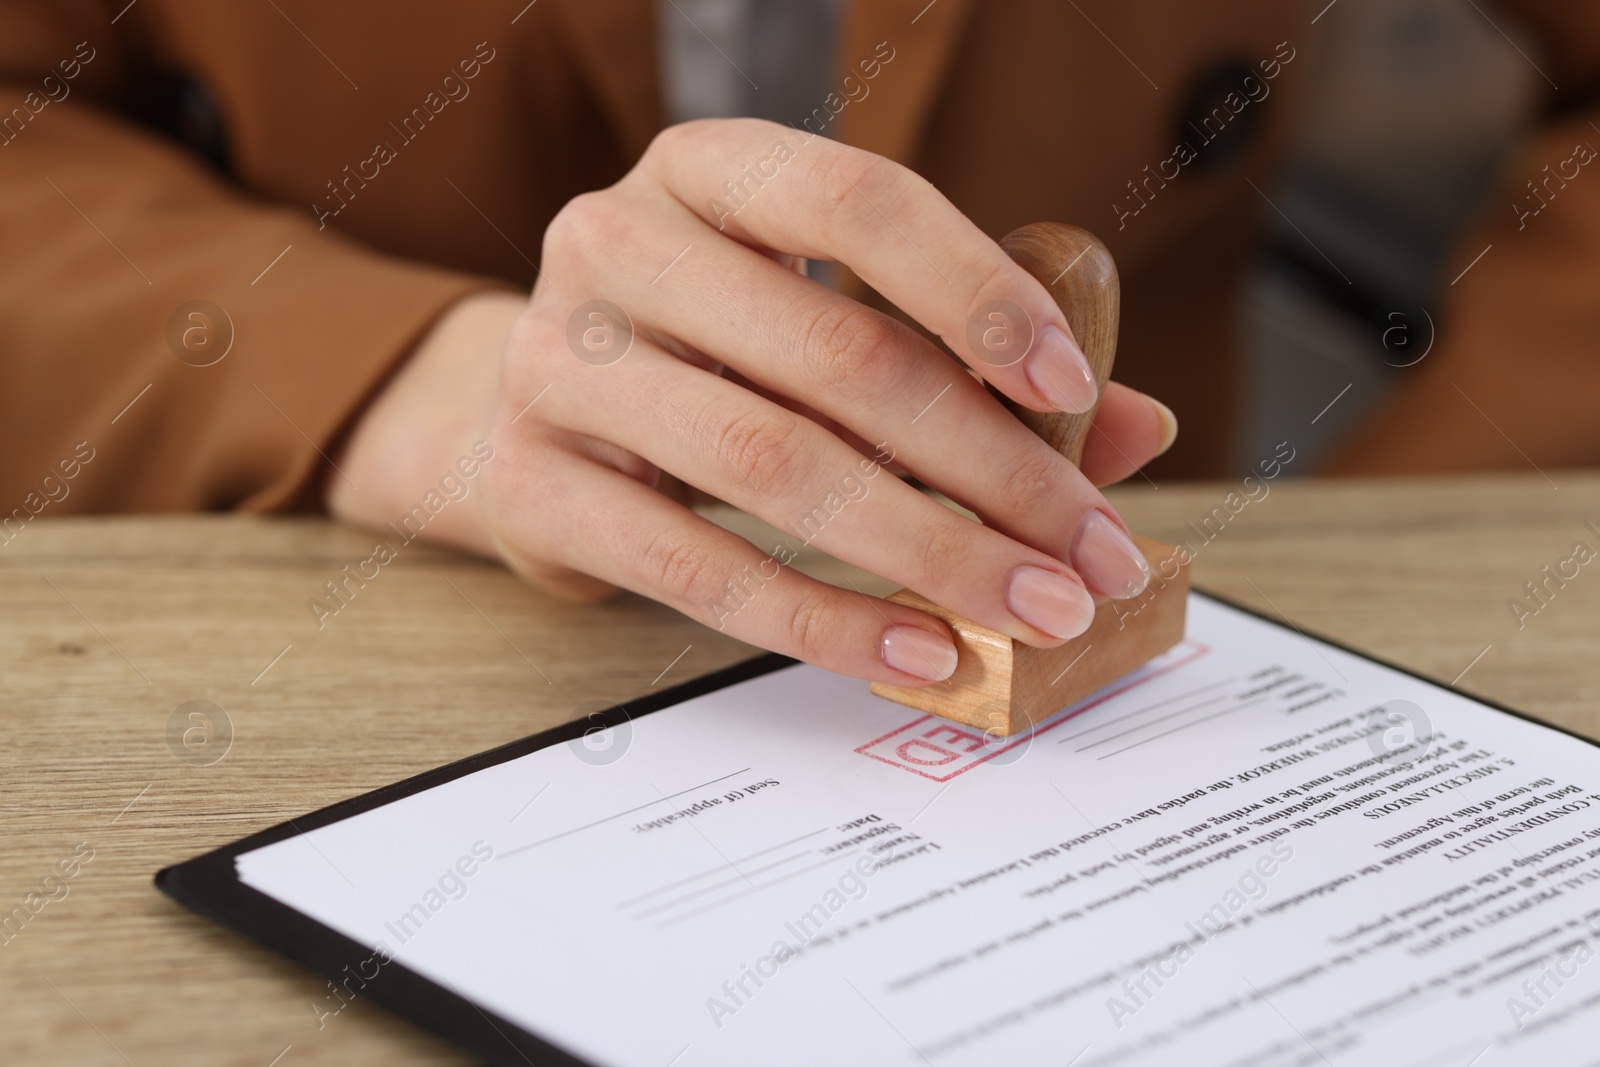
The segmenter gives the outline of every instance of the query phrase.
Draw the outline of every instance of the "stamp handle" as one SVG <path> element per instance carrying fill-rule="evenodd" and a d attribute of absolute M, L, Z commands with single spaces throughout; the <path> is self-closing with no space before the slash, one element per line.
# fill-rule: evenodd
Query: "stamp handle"
<path fill-rule="evenodd" d="M 1120 288 L 1115 264 L 1107 247 L 1088 230 L 1060 223 L 1032 223 L 1011 232 L 999 244 L 1017 262 L 1050 291 L 1093 371 L 1098 391 L 1103 391 L 1110 377 L 1116 351 L 1120 305 Z M 1076 466 L 1080 463 L 1083 447 L 1099 403 L 1083 414 L 1031 411 L 1007 400 L 1007 405 L 1021 420 Z"/>

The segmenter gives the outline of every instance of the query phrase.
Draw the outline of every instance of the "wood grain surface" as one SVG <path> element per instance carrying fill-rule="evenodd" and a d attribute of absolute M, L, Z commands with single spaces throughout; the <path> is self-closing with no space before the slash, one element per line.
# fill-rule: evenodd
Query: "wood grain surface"
<path fill-rule="evenodd" d="M 1081 465 L 1082 452 L 1107 381 L 1112 378 L 1120 324 L 1120 282 L 1115 262 L 1106 246 L 1090 231 L 1063 223 L 1031 223 L 1012 231 L 999 242 L 1004 251 L 1047 289 L 1063 315 L 1092 371 L 1098 395 L 1093 407 L 1081 413 L 1036 412 L 1002 396 L 1004 406 L 1075 466 Z"/>
<path fill-rule="evenodd" d="M 38 520 L 0 550 L 0 917 L 37 892 L 57 895 L 17 931 L 0 933 L 0 1063 L 112 1065 L 397 1065 L 465 1062 L 442 1044 L 360 999 L 317 1026 L 322 980 L 175 906 L 151 886 L 156 869 L 299 814 L 580 715 L 594 702 L 627 698 L 745 658 L 752 650 L 637 597 L 586 608 L 551 601 L 493 566 L 458 556 L 407 547 L 319 631 L 306 604 L 342 567 L 371 553 L 372 535 L 311 520 L 194 518 Z M 1584 542 L 1600 549 L 1600 475 L 1549 471 L 1557 489 L 1540 476 L 1378 483 L 1258 483 L 1250 500 L 1237 484 L 1133 486 L 1111 494 L 1133 529 L 1195 550 L 1195 584 L 1436 677 L 1478 692 L 1597 738 L 1600 734 L 1600 564 L 1586 566 L 1519 625 L 1506 603 Z M 221 753 L 168 731 L 175 709 L 192 699 L 214 702 L 233 729 L 231 747 Z M 800 568 L 880 592 L 892 587 L 811 555 Z M 63 882 L 57 871 L 87 844 L 94 857 Z M 731 515 L 723 521 L 763 542 L 761 526 Z"/>

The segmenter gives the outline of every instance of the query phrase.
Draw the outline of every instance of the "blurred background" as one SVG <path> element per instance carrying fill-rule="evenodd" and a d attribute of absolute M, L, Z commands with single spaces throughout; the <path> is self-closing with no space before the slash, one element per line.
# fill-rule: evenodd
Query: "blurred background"
<path fill-rule="evenodd" d="M 667 121 L 741 114 L 787 122 L 908 163 L 992 236 L 1050 217 L 1081 223 L 1105 237 L 1123 272 L 1121 381 L 1170 402 L 1184 433 L 1143 479 L 1233 478 L 1293 441 L 1292 474 L 1457 472 L 1593 465 L 1600 452 L 1587 399 L 1600 331 L 1591 263 L 1600 257 L 1600 184 L 1579 179 L 1551 218 L 1504 244 L 1459 290 L 1450 287 L 1492 236 L 1517 230 L 1505 199 L 1588 132 L 1600 63 L 1600 16 L 1560 0 L 1192 0 L 975 3 L 903 0 L 575 0 L 502 10 L 501 0 L 466 0 L 435 28 L 396 12 L 432 13 L 428 2 L 206 6 L 201 0 L 0 1 L 0 88 L 27 102 L 0 125 L 0 225 L 17 253 L 0 263 L 0 419 L 10 445 L 0 457 L 0 500 L 25 500 L 68 442 L 107 450 L 51 512 L 328 511 L 330 462 L 371 423 L 401 368 L 471 296 L 526 293 L 540 274 L 545 229 L 573 197 L 617 183 Z M 1136 186 L 1180 137 L 1194 164 L 1145 218 Z M 1225 97 L 1269 82 L 1292 61 L 1276 103 L 1218 110 Z M 849 295 L 894 312 L 844 265 L 811 265 Z M 397 489 L 365 518 L 407 507 L 416 493 Z M 493 332 L 479 365 L 496 362 L 506 330 Z M 571 297 L 556 281 L 541 311 Z M 1196 136 L 1219 113 L 1224 129 Z"/>
<path fill-rule="evenodd" d="M 1283 214 L 1269 213 L 1270 238 L 1244 296 L 1248 417 L 1237 463 L 1242 470 L 1288 437 L 1310 461 L 1295 468 L 1306 473 L 1367 415 L 1407 364 L 1421 357 L 1431 339 L 1427 316 L 1437 314 L 1445 258 L 1477 212 L 1514 143 L 1533 121 L 1543 79 L 1536 66 L 1541 58 L 1530 34 L 1498 8 L 1491 18 L 1471 0 L 1337 0 L 1321 13 L 1285 166 L 1269 196 Z M 1348 390 L 1308 428 L 1302 413 L 1316 411 L 1347 386 Z"/>

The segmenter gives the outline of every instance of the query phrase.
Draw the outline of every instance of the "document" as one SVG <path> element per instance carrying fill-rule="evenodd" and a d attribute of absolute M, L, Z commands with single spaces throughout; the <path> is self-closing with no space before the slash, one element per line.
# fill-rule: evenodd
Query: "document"
<path fill-rule="evenodd" d="M 637 1067 L 899 1064 L 1088 1067 L 1215 1064 L 1235 1067 L 1589 1065 L 1600 1047 L 1600 748 L 1196 594 L 1184 643 L 1139 671 L 1018 736 L 1002 740 L 871 696 L 864 682 L 792 665 L 588 736 L 521 756 L 238 857 L 240 880 L 365 945 L 427 978 L 591 1064 Z"/>

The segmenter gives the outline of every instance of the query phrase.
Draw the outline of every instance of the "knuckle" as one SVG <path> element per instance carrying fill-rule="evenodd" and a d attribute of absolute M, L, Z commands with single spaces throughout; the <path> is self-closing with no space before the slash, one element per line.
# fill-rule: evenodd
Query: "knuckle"
<path fill-rule="evenodd" d="M 505 350 L 508 363 L 514 367 L 527 357 L 540 354 L 559 345 L 562 340 L 562 335 L 548 310 L 540 303 L 531 306 L 516 318 L 508 332 Z"/>
<path fill-rule="evenodd" d="M 681 602 L 697 605 L 714 601 L 725 583 L 712 565 L 711 557 L 703 545 L 684 539 L 680 533 L 669 532 L 656 535 L 644 549 L 641 562 L 646 580 L 651 581 L 668 596 Z"/>
<path fill-rule="evenodd" d="M 702 119 L 678 123 L 664 127 L 652 138 L 641 157 L 641 164 L 653 165 L 681 155 L 691 149 L 698 142 L 704 139 L 715 121 Z"/>
<path fill-rule="evenodd" d="M 925 581 L 944 582 L 964 572 L 964 565 L 970 553 L 970 541 L 974 524 L 953 514 L 948 518 L 939 520 L 928 527 L 921 541 L 916 547 L 917 558 Z"/>
<path fill-rule="evenodd" d="M 670 157 L 680 150 L 685 143 L 693 137 L 695 122 L 687 122 L 668 125 L 659 130 L 651 139 L 641 157 L 641 161 L 654 161 L 664 156 Z"/>
<path fill-rule="evenodd" d="M 830 215 L 849 215 L 862 209 L 875 213 L 873 205 L 883 206 L 885 200 L 890 198 L 899 184 L 898 168 L 891 161 L 879 156 L 857 150 L 840 150 L 819 166 L 816 174 L 817 192 L 821 207 Z"/>
<path fill-rule="evenodd" d="M 805 336 L 804 350 L 807 354 L 811 372 L 818 384 L 829 389 L 848 388 L 855 392 L 880 380 L 893 365 L 893 357 L 900 339 L 892 321 L 870 309 L 858 305 L 839 308 L 831 303 L 812 319 Z"/>
<path fill-rule="evenodd" d="M 567 202 L 556 214 L 546 228 L 542 245 L 542 259 L 546 264 L 574 258 L 585 258 L 593 254 L 598 240 L 611 229 L 614 214 L 610 197 L 603 191 L 593 191 L 580 194 Z"/>
<path fill-rule="evenodd" d="M 769 138 L 776 131 L 786 133 L 788 128 L 774 123 L 749 117 L 696 119 L 682 122 L 665 127 L 654 136 L 641 156 L 637 169 L 660 175 L 670 161 L 705 154 L 709 151 L 738 151 Z"/>
<path fill-rule="evenodd" d="M 547 422 L 551 410 L 569 404 L 572 398 L 557 393 L 554 399 L 547 397 L 532 407 L 525 406 L 558 376 L 565 382 L 573 366 L 582 366 L 571 356 L 566 339 L 566 323 L 557 307 L 545 299 L 523 312 L 513 323 L 507 334 L 499 365 L 502 409 L 506 422 L 517 421 L 519 428 Z"/>
<path fill-rule="evenodd" d="M 998 502 L 1003 515 L 1026 515 L 1038 511 L 1041 502 L 1062 499 L 1066 492 L 1060 467 L 1064 461 L 1059 456 L 1031 454 L 1013 467 L 999 487 Z"/>
<path fill-rule="evenodd" d="M 827 595 L 821 592 L 812 592 L 798 596 L 788 612 L 787 632 L 793 655 L 808 662 L 820 662 L 826 659 L 829 646 L 829 635 L 838 631 L 836 613 Z"/>
<path fill-rule="evenodd" d="M 746 487 L 759 494 L 767 494 L 785 489 L 799 476 L 803 450 L 800 424 L 794 416 L 753 411 L 740 414 L 725 422 L 713 438 L 717 451 L 737 472 Z"/>

